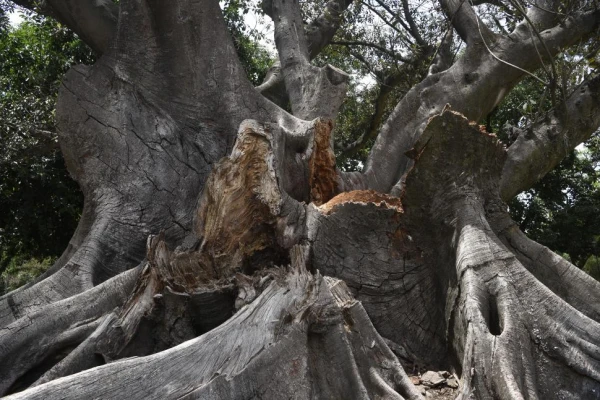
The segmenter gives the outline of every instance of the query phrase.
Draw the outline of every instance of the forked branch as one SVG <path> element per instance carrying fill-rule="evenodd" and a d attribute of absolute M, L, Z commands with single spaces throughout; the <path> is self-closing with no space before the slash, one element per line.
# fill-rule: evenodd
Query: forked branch
<path fill-rule="evenodd" d="M 494 35 L 484 22 L 481 21 L 471 6 L 468 0 L 440 0 L 441 5 L 448 18 L 463 41 L 470 45 L 474 43 L 478 43 L 483 40 L 490 42 Z"/>
<path fill-rule="evenodd" d="M 520 192 L 529 188 L 551 170 L 578 145 L 589 138 L 600 124 L 600 77 L 596 76 L 582 84 L 570 97 L 567 102 L 551 112 L 543 119 L 522 130 L 517 139 L 510 147 L 508 151 L 508 158 L 504 166 L 501 183 L 501 194 L 503 199 L 507 201 Z"/>
<path fill-rule="evenodd" d="M 62 23 L 71 29 L 87 44 L 98 54 L 102 54 L 109 48 L 116 30 L 119 11 L 119 6 L 110 0 L 49 0 L 42 2 L 31 0 L 15 0 L 15 3 L 21 6 L 55 18 Z"/>
<path fill-rule="evenodd" d="M 270 70 L 264 83 L 256 88 L 261 94 L 282 107 L 286 106 L 289 99 L 294 115 L 304 119 L 312 119 L 319 116 L 333 119 L 344 97 L 348 78 L 345 73 L 331 66 L 319 69 L 310 65 L 310 61 L 330 42 L 342 21 L 342 14 L 352 2 L 347 0 L 332 0 L 326 4 L 323 13 L 307 26 L 303 26 L 301 11 L 297 1 L 285 2 L 277 0 L 264 0 L 263 9 L 273 19 L 275 26 L 275 40 L 280 59 Z"/>

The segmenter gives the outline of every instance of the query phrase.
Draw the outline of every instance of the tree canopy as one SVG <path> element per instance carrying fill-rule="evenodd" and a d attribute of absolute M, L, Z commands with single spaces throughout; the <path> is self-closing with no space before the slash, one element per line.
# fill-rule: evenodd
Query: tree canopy
<path fill-rule="evenodd" d="M 65 248 L 77 224 L 81 210 L 82 198 L 81 192 L 66 170 L 58 144 L 54 116 L 55 103 L 59 85 L 63 75 L 73 64 L 92 63 L 95 59 L 90 49 L 78 39 L 72 31 L 48 18 L 30 16 L 17 27 L 10 26 L 4 13 L 0 30 L 0 112 L 2 119 L 0 126 L 0 139 L 3 150 L 0 160 L 0 207 L 3 211 L 0 215 L 0 273 L 10 266 L 15 274 L 22 264 L 32 258 L 42 260 L 46 258 L 56 259 Z M 21 279 L 16 284 L 26 283 Z"/>

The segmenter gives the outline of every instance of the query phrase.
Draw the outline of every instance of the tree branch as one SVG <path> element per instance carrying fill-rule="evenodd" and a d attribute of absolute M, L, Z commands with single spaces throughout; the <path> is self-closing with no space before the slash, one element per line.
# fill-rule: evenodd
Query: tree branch
<path fill-rule="evenodd" d="M 562 18 L 563 18 L 567 15 L 557 12 L 559 6 L 565 2 L 558 0 L 532 0 L 529 4 L 528 17 L 538 30 L 542 30 L 546 29 L 556 24 Z"/>
<path fill-rule="evenodd" d="M 523 31 L 515 32 L 508 36 L 497 36 L 493 42 L 485 42 L 488 46 L 479 45 L 467 46 L 467 50 L 447 71 L 429 76 L 409 91 L 396 107 L 382 127 L 360 178 L 353 176 L 351 184 L 359 188 L 367 188 L 399 195 L 402 185 L 402 177 L 413 165 L 412 160 L 404 154 L 411 149 L 431 117 L 441 112 L 447 104 L 473 121 L 481 121 L 529 71 L 534 71 L 550 56 L 555 57 L 560 51 L 585 39 L 595 32 L 600 22 L 600 12 L 591 11 L 575 14 L 553 28 L 540 32 L 550 55 L 542 53 L 542 57 L 538 57 L 534 50 L 541 45 L 537 36 L 532 36 L 526 26 Z"/>
<path fill-rule="evenodd" d="M 506 202 L 520 192 L 529 188 L 551 170 L 578 145 L 589 138 L 594 131 L 600 126 L 600 76 L 596 76 L 581 85 L 562 107 L 549 113 L 543 121 L 535 123 L 520 134 L 517 139 L 508 149 L 508 158 L 504 166 L 501 183 L 501 195 Z"/>
<path fill-rule="evenodd" d="M 369 122 L 369 126 L 362 136 L 355 141 L 347 145 L 340 148 L 342 156 L 347 157 L 352 156 L 365 147 L 369 141 L 377 136 L 385 114 L 386 105 L 390 95 L 395 87 L 400 84 L 400 83 L 404 75 L 400 71 L 386 78 L 380 86 L 378 95 L 374 103 L 375 105 L 375 110 Z"/>
<path fill-rule="evenodd" d="M 301 11 L 298 1 L 270 0 L 272 1 L 263 3 L 267 14 L 273 19 L 275 27 L 275 41 L 286 89 L 290 102 L 293 114 L 302 119 L 313 119 L 317 117 L 334 118 L 343 100 L 345 94 L 348 75 L 341 71 L 329 65 L 323 68 L 318 68 L 310 64 L 310 56 L 307 40 L 302 21 Z"/>
<path fill-rule="evenodd" d="M 405 40 L 412 45 L 413 41 L 405 35 L 403 31 L 398 28 L 393 22 L 389 20 L 379 11 L 374 7 L 368 3 L 363 1 L 362 4 L 366 6 L 369 10 L 379 17 L 383 22 L 396 32 Z M 409 31 L 408 27 L 405 24 L 401 19 L 395 18 L 405 30 Z M 385 5 L 384 9 L 393 15 L 395 14 Z"/>
<path fill-rule="evenodd" d="M 308 42 L 309 56 L 311 60 L 315 58 L 332 39 L 340 26 L 342 21 L 342 13 L 352 4 L 353 0 L 330 0 L 325 6 L 323 11 L 318 17 L 305 27 L 306 37 Z"/>
<path fill-rule="evenodd" d="M 370 47 L 388 55 L 393 58 L 404 63 L 412 63 L 411 60 L 404 57 L 389 50 L 384 47 L 370 42 L 360 41 L 354 41 L 341 40 L 337 41 L 332 41 L 329 43 L 333 45 L 348 46 L 361 46 Z"/>
<path fill-rule="evenodd" d="M 282 108 L 286 108 L 287 104 L 289 100 L 286 91 L 284 79 L 282 74 L 280 61 L 278 59 L 269 69 L 266 75 L 264 82 L 255 88 L 258 92 L 271 101 Z"/>
<path fill-rule="evenodd" d="M 325 6 L 323 13 L 308 25 L 304 29 L 307 43 L 309 60 L 314 59 L 332 39 L 340 25 L 342 21 L 342 15 L 352 2 L 352 0 L 331 0 Z M 288 99 L 280 62 L 276 62 L 270 69 L 263 83 L 255 88 L 256 90 L 268 99 L 281 107 L 287 107 Z M 270 3 L 265 3 L 267 7 L 266 13 L 272 12 L 268 9 Z"/>
<path fill-rule="evenodd" d="M 494 36 L 493 32 L 481 21 L 467 0 L 439 0 L 442 8 L 462 40 L 469 45 L 483 41 L 491 42 Z"/>
<path fill-rule="evenodd" d="M 375 0 L 384 10 L 394 17 L 391 21 L 389 20 L 377 10 L 368 3 L 363 3 L 374 13 L 388 25 L 401 34 L 403 33 L 396 27 L 395 22 L 398 22 L 411 36 L 415 37 L 415 34 L 411 30 L 410 26 L 406 25 L 408 24 L 400 18 L 399 13 L 395 13 L 384 1 L 380 0 Z M 409 39 L 403 35 L 402 35 L 407 41 Z M 417 36 L 419 36 L 418 33 L 417 31 Z"/>
<path fill-rule="evenodd" d="M 453 58 L 454 56 L 451 50 L 454 35 L 452 27 L 449 27 L 448 31 L 444 36 L 439 46 L 436 50 L 433 60 L 429 68 L 429 73 L 430 75 L 444 71 L 448 69 L 452 64 Z"/>
<path fill-rule="evenodd" d="M 410 27 L 410 32 L 420 46 L 427 46 L 426 41 L 422 37 L 416 24 L 412 16 L 411 12 L 409 8 L 408 0 L 402 0 L 403 10 L 406 19 Z"/>
<path fill-rule="evenodd" d="M 87 44 L 98 54 L 102 54 L 109 48 L 116 30 L 119 11 L 119 6 L 110 0 L 47 0 L 43 2 L 39 2 L 34 0 L 15 0 L 14 2 L 19 5 L 26 8 L 54 18 L 71 29 Z"/>

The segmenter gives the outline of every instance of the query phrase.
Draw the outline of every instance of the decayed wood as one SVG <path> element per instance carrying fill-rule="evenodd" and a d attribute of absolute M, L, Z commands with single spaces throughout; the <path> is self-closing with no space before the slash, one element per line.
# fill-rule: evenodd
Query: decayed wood
<path fill-rule="evenodd" d="M 520 25 L 510 37 L 480 35 L 473 28 L 481 22 L 467 3 L 444 1 L 459 34 L 470 44 L 456 64 L 432 74 L 410 91 L 389 116 L 363 173 L 339 174 L 332 155 L 330 121 L 297 119 L 265 99 L 250 86 L 237 59 L 217 1 L 181 2 L 122 1 L 116 30 L 91 39 L 104 54 L 94 67 L 75 67 L 63 81 L 57 113 L 60 139 L 69 170 L 82 186 L 86 199 L 83 219 L 70 247 L 44 280 L 0 299 L 0 366 L 0 391 L 17 391 L 36 384 L 14 398 L 253 398 L 420 398 L 387 342 L 403 360 L 455 371 L 461 378 L 462 398 L 595 398 L 600 391 L 597 284 L 514 231 L 498 194 L 505 153 L 497 141 L 459 115 L 445 111 L 447 104 L 478 121 L 526 74 L 545 60 L 522 56 L 543 43 L 552 54 L 596 31 L 599 13 L 582 8 L 562 22 L 536 17 L 548 30 L 536 40 Z M 278 49 L 293 113 L 302 118 L 333 118 L 343 98 L 347 76 L 336 69 L 312 67 L 297 2 L 273 1 Z M 593 89 L 585 106 L 580 111 L 587 115 L 599 106 Z M 518 145 L 506 170 L 522 169 Z M 334 27 L 348 2 L 336 3 Z M 85 30 L 90 34 L 106 23 L 99 19 Z M 559 147 L 545 139 L 543 149 L 554 148 L 553 163 Z M 72 26 L 78 11 L 64 9 Z M 572 137 L 576 125 L 566 124 L 565 137 Z M 563 285 L 564 273 L 571 273 L 575 280 Z M 402 202 L 386 193 L 403 194 Z M 498 56 L 521 70 L 498 61 Z M 329 39 L 335 30 L 325 26 Z"/>
<path fill-rule="evenodd" d="M 320 205 L 328 201 L 338 193 L 338 176 L 332 144 L 333 124 L 329 121 L 318 121 L 315 125 L 314 139 L 312 152 L 309 161 L 309 175 L 310 197 L 311 202 L 317 205 Z"/>
<path fill-rule="evenodd" d="M 374 395 L 414 399 L 420 398 L 405 374 L 396 358 L 373 328 L 360 304 L 353 300 L 342 282 L 311 274 L 300 266 L 286 272 L 284 268 L 256 300 L 243 308 L 224 324 L 204 335 L 173 348 L 151 356 L 120 361 L 39 386 L 7 398 L 45 399 L 95 397 L 104 398 L 125 397 L 132 398 L 241 398 L 259 395 L 268 398 L 287 396 L 299 398 L 369 398 Z M 345 379 L 329 379 L 332 372 Z"/>
<path fill-rule="evenodd" d="M 201 251 L 206 255 L 206 259 L 202 261 L 214 271 L 215 277 L 228 276 L 234 271 L 239 270 L 253 254 L 265 250 L 277 252 L 274 232 L 276 219 L 280 212 L 282 199 L 276 176 L 270 133 L 255 123 L 243 124 L 231 156 L 225 159 L 217 165 L 207 182 L 207 187 L 199 205 L 197 233 L 202 238 Z"/>

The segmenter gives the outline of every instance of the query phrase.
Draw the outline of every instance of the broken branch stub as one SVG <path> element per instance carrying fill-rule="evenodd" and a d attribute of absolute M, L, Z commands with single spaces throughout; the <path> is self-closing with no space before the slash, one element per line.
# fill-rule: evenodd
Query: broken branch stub
<path fill-rule="evenodd" d="M 273 151 L 271 134 L 266 127 L 247 121 L 242 124 L 238 138 L 230 156 L 217 164 L 207 181 L 206 187 L 199 206 L 196 231 L 202 242 L 200 250 L 205 255 L 203 261 L 210 266 L 218 277 L 227 276 L 241 268 L 244 261 L 257 252 L 277 246 L 274 233 L 276 216 L 280 213 L 283 197 L 277 181 L 275 159 Z"/>
<path fill-rule="evenodd" d="M 318 119 L 304 127 L 306 132 L 287 132 L 279 127 L 248 120 L 242 123 L 237 140 L 231 155 L 217 164 L 209 178 L 198 208 L 196 232 L 201 241 L 199 251 L 202 255 L 202 262 L 215 272 L 215 277 L 225 277 L 245 269 L 259 269 L 256 263 L 263 263 L 262 267 L 287 264 L 289 260 L 287 253 L 295 241 L 281 238 L 286 235 L 282 230 L 303 229 L 301 221 L 287 220 L 286 210 L 301 207 L 298 201 L 311 201 L 317 204 L 327 201 L 337 193 L 337 174 L 333 152 L 330 145 L 331 122 Z M 309 188 L 307 199 L 302 188 Z"/>

